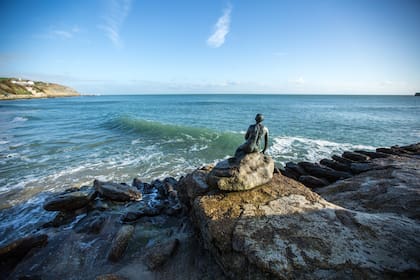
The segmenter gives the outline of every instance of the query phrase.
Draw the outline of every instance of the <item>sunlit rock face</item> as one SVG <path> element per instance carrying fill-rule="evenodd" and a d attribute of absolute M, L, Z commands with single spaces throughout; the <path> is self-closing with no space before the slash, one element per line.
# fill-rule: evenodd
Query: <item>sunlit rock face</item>
<path fill-rule="evenodd" d="M 199 231 L 204 244 L 213 255 L 228 276 L 240 279 L 264 279 L 268 278 L 293 279 L 319 279 L 390 278 L 396 276 L 409 277 L 420 270 L 420 256 L 418 252 L 420 245 L 420 226 L 417 220 L 395 212 L 374 213 L 369 211 L 350 209 L 329 202 L 297 181 L 275 173 L 273 178 L 269 183 L 251 190 L 238 192 L 225 192 L 205 184 L 205 178 L 210 171 L 210 167 L 206 169 L 197 170 L 183 179 L 180 184 L 180 191 L 184 204 L 190 206 L 190 217 Z M 353 180 L 357 176 L 342 181 Z"/>
<path fill-rule="evenodd" d="M 239 191 L 248 190 L 267 183 L 272 180 L 274 168 L 274 161 L 268 156 L 258 152 L 247 154 L 238 158 L 233 157 L 220 162 L 213 168 L 207 178 L 208 184 L 219 189 L 229 191 Z"/>

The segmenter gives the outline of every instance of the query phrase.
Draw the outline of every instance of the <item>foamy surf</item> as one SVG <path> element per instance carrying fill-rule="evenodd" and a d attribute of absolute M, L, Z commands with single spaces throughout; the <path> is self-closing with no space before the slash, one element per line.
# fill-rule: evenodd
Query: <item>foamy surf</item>
<path fill-rule="evenodd" d="M 268 152 L 275 160 L 277 162 L 284 165 L 287 161 L 305 161 L 316 162 L 324 158 L 329 158 L 334 154 L 341 154 L 345 151 L 359 150 L 375 150 L 376 147 L 372 146 L 346 143 L 340 143 L 319 139 L 313 139 L 301 137 L 274 137 L 272 145 L 269 149 Z"/>

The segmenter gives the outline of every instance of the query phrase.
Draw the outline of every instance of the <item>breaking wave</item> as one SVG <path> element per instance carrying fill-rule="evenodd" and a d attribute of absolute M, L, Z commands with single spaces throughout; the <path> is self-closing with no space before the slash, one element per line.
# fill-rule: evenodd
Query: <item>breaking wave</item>
<path fill-rule="evenodd" d="M 317 139 L 313 139 L 301 137 L 275 137 L 268 153 L 278 162 L 283 164 L 289 161 L 308 161 L 315 162 L 324 158 L 328 158 L 335 154 L 340 154 L 345 151 L 360 150 L 373 150 L 377 147 L 362 145 L 357 145 L 346 143 L 338 143 L 330 141 Z"/>

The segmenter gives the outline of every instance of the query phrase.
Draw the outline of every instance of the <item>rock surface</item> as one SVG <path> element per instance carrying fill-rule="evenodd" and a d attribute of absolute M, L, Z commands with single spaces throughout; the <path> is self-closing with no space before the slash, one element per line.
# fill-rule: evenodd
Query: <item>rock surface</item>
<path fill-rule="evenodd" d="M 349 209 L 371 213 L 392 213 L 405 216 L 420 221 L 420 159 L 409 158 L 398 156 L 392 156 L 385 158 L 378 158 L 371 161 L 377 168 L 360 174 L 349 179 L 337 182 L 328 186 L 322 188 L 316 189 L 317 193 L 327 200 L 341 206 Z"/>
<path fill-rule="evenodd" d="M 172 256 L 179 245 L 179 240 L 177 239 L 171 239 L 164 242 L 156 244 L 151 248 L 149 248 L 149 252 L 146 254 L 145 259 L 146 265 L 147 265 L 149 269 L 153 270 L 159 267 L 163 264 Z"/>
<path fill-rule="evenodd" d="M 212 170 L 208 176 L 207 181 L 210 186 L 217 187 L 222 190 L 229 191 L 239 191 L 248 190 L 266 183 L 272 179 L 274 168 L 274 162 L 270 157 L 260 153 L 251 153 L 239 158 L 232 158 L 219 162 Z"/>
<path fill-rule="evenodd" d="M 108 259 L 111 261 L 115 262 L 119 260 L 123 255 L 125 250 L 126 250 L 128 243 L 134 232 L 134 226 L 130 225 L 123 225 L 117 233 L 115 237 L 112 242 L 110 250 L 108 254 Z"/>
<path fill-rule="evenodd" d="M 48 241 L 48 236 L 44 234 L 38 234 L 18 239 L 0 248 L 0 275 L 4 276 L 18 263 L 33 249 L 43 247 Z"/>
<path fill-rule="evenodd" d="M 417 252 L 420 248 L 420 225 L 415 214 L 419 214 L 418 192 L 408 204 L 409 211 L 390 211 L 385 196 L 381 202 L 383 208 L 376 211 L 365 211 L 367 207 L 356 207 L 358 199 L 350 198 L 353 202 L 352 207 L 344 208 L 345 203 L 339 205 L 327 201 L 298 182 L 276 173 L 270 183 L 247 191 L 225 193 L 209 186 L 205 187 L 202 180 L 205 171 L 198 170 L 180 182 L 179 189 L 190 206 L 190 215 L 199 232 L 204 244 L 214 256 L 229 277 L 240 279 L 340 279 L 410 277 L 420 271 L 420 256 Z M 396 200 L 406 195 L 413 195 L 419 188 L 415 187 L 407 193 L 397 195 L 399 188 L 395 189 Z M 337 182 L 352 182 L 357 176 Z M 199 179 L 194 186 L 194 178 Z M 370 199 L 376 198 L 372 192 Z M 416 182 L 409 181 L 409 185 Z M 194 192 L 197 187 L 200 191 Z"/>
<path fill-rule="evenodd" d="M 67 192 L 66 192 L 50 197 L 44 204 L 44 209 L 48 211 L 70 211 L 78 209 L 86 206 L 94 197 L 95 190 L 91 190 Z"/>
<path fill-rule="evenodd" d="M 142 194 L 137 189 L 137 188 L 122 184 L 119 184 L 111 182 L 101 182 L 95 179 L 94 186 L 100 195 L 106 198 L 117 201 L 124 201 L 139 200 L 142 198 Z"/>

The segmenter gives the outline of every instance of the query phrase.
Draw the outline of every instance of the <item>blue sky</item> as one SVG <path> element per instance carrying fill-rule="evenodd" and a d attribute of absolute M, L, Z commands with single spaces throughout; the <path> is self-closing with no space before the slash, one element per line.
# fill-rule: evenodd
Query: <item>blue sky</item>
<path fill-rule="evenodd" d="M 49 1 L 25 0 L 0 0 L 0 76 L 11 76 L 62 83 L 73 87 L 82 93 L 109 94 L 154 93 L 257 93 L 412 94 L 420 89 L 420 0 L 330 0 L 224 1 L 97 0 Z"/>

